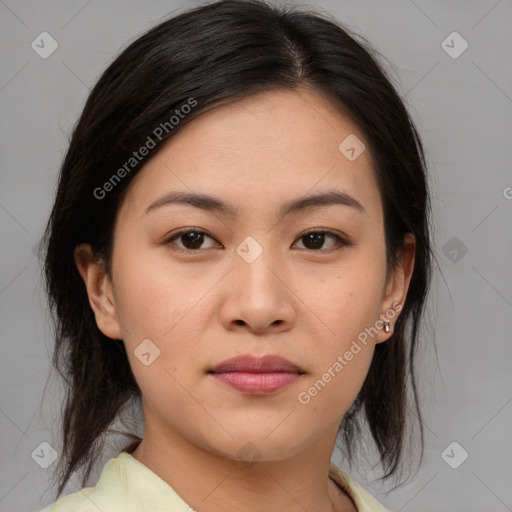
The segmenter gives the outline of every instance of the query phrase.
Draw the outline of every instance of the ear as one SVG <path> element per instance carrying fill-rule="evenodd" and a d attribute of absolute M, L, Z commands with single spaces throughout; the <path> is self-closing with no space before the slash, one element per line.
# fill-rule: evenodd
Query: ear
<path fill-rule="evenodd" d="M 404 247 L 400 254 L 399 261 L 389 276 L 386 284 L 386 288 L 382 303 L 382 309 L 379 319 L 388 321 L 390 325 L 390 332 L 385 332 L 383 325 L 374 339 L 375 343 L 380 343 L 385 341 L 390 338 L 393 332 L 393 327 L 404 304 L 412 275 L 414 266 L 416 241 L 413 233 L 407 233 L 404 237 Z M 381 327 L 381 321 L 377 324 Z M 394 311 L 395 314 L 389 314 Z"/>
<path fill-rule="evenodd" d="M 108 337 L 114 339 L 122 339 L 122 332 L 121 327 L 117 318 L 117 311 L 110 277 L 106 271 L 103 262 L 94 256 L 90 244 L 81 244 L 75 247 L 74 254 L 75 262 L 79 272 L 85 284 L 90 304 L 95 316 L 96 323 L 99 329 Z"/>

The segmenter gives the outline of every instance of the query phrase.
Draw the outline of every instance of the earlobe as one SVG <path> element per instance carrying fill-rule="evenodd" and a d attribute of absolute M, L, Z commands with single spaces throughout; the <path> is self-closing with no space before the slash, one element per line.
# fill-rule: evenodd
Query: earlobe
<path fill-rule="evenodd" d="M 414 267 L 415 251 L 416 244 L 414 235 L 411 233 L 407 233 L 404 238 L 404 244 L 399 261 L 389 278 L 386 287 L 385 295 L 383 299 L 381 317 L 382 327 L 379 332 L 375 337 L 375 343 L 380 343 L 389 339 L 393 333 L 393 328 L 405 302 Z M 389 330 L 384 322 L 389 322 Z"/>
<path fill-rule="evenodd" d="M 110 277 L 106 271 L 103 262 L 95 257 L 90 244 L 79 244 L 74 251 L 74 257 L 77 268 L 84 282 L 89 300 L 90 305 L 94 313 L 96 322 L 99 329 L 108 337 L 114 339 L 122 339 L 122 333 L 120 325 L 117 318 L 117 311 L 112 288 Z"/>

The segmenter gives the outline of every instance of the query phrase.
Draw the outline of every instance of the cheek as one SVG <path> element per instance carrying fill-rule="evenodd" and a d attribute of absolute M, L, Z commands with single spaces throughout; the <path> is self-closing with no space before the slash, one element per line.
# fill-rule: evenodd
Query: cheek
<path fill-rule="evenodd" d="M 302 429 L 313 431 L 323 431 L 334 427 L 338 428 L 343 418 L 355 400 L 362 387 L 368 372 L 373 353 L 373 345 L 362 346 L 358 353 L 353 355 L 350 361 L 343 359 L 344 352 L 340 352 L 341 362 L 335 358 L 331 358 L 318 374 L 314 375 L 300 391 L 297 397 L 298 403 L 298 412 Z"/>
<path fill-rule="evenodd" d="M 191 340 L 201 340 L 201 335 L 203 310 L 207 302 L 203 298 L 216 282 L 211 279 L 199 277 L 192 270 L 186 273 L 168 265 L 163 269 L 162 258 L 151 260 L 150 250 L 146 255 L 142 250 L 134 254 L 138 256 L 128 259 L 118 258 L 114 279 L 116 307 L 118 318 L 123 330 L 123 338 L 132 371 L 143 393 L 149 397 L 164 385 L 178 391 L 179 385 L 173 376 L 180 382 L 187 382 L 196 376 L 192 371 L 190 361 L 197 361 L 197 353 L 201 348 L 198 343 L 192 343 Z"/>
<path fill-rule="evenodd" d="M 190 313 L 199 302 L 208 289 L 208 283 L 196 278 L 193 271 L 186 273 L 168 265 L 163 269 L 160 262 L 144 258 L 141 251 L 140 257 L 131 261 L 121 261 L 117 268 L 115 284 L 116 298 L 116 308 L 119 320 L 128 338 L 152 338 L 159 339 L 170 336 L 173 330 L 179 329 L 180 325 L 187 320 Z"/>
<path fill-rule="evenodd" d="M 318 316 L 323 325 L 322 330 L 325 330 L 327 340 L 332 339 L 337 348 L 341 348 L 339 344 L 355 338 L 366 329 L 374 325 L 379 316 L 381 304 L 381 297 L 384 280 L 385 266 L 373 261 L 369 261 L 361 258 L 352 265 L 346 264 L 337 269 L 335 275 L 328 278 L 308 278 L 301 293 L 306 297 L 305 301 Z M 329 342 L 328 346 L 333 346 Z"/>
<path fill-rule="evenodd" d="M 375 324 L 379 317 L 381 303 L 380 298 L 385 269 L 385 263 L 370 256 L 366 258 L 361 253 L 355 261 L 340 268 L 330 280 L 317 278 L 317 286 L 311 286 L 316 280 L 309 281 L 309 289 L 308 304 L 321 320 L 319 327 L 324 334 L 314 348 L 317 363 L 315 373 L 309 381 L 304 402 L 309 400 L 319 413 L 326 414 L 334 420 L 339 412 L 348 408 L 357 395 L 363 384 L 373 357 L 374 345 L 372 338 L 376 335 Z M 337 404 L 333 411 L 329 409 L 330 404 Z"/>
<path fill-rule="evenodd" d="M 356 398 L 366 378 L 372 359 L 374 351 L 374 344 L 370 342 L 362 342 L 355 338 L 348 338 L 343 336 L 338 338 L 338 342 L 329 346 L 323 353 L 318 355 L 316 370 L 305 383 L 298 396 L 298 401 L 304 409 L 309 422 L 331 424 L 338 421 L 344 415 Z"/>

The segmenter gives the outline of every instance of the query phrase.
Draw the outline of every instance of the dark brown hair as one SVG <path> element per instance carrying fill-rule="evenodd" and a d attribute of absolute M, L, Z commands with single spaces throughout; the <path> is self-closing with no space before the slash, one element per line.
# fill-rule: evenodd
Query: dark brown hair
<path fill-rule="evenodd" d="M 182 127 L 208 109 L 265 90 L 311 87 L 327 96 L 334 106 L 354 121 L 367 139 L 383 203 L 388 270 L 394 268 L 406 233 L 412 233 L 416 239 L 415 265 L 406 301 L 389 340 L 377 345 L 365 383 L 340 425 L 339 440 L 351 463 L 356 441 L 360 440 L 360 420 L 365 419 L 378 451 L 386 479 L 399 469 L 406 429 L 407 377 L 411 378 L 414 406 L 419 422 L 423 457 L 423 428 L 417 394 L 414 365 L 420 325 L 431 278 L 432 256 L 429 228 L 430 204 L 424 155 L 420 137 L 402 101 L 378 61 L 378 53 L 364 40 L 325 15 L 295 8 L 275 7 L 256 0 L 226 0 L 203 5 L 160 23 L 129 45 L 107 68 L 91 92 L 74 130 L 60 172 L 58 189 L 45 234 L 45 275 L 48 298 L 55 324 L 54 364 L 65 381 L 67 398 L 63 406 L 62 431 L 63 443 L 58 480 L 58 496 L 73 473 L 82 468 L 84 483 L 101 452 L 101 440 L 123 407 L 141 395 L 129 365 L 122 340 L 112 341 L 99 330 L 72 253 L 79 243 L 89 243 L 110 272 L 113 227 L 123 193 L 145 162 L 132 167 L 110 188 L 106 197 L 98 197 L 98 189 L 116 173 L 162 124 L 168 127 L 152 151 L 152 155 Z M 170 116 L 192 99 L 198 104 L 173 127 L 169 127 Z"/>

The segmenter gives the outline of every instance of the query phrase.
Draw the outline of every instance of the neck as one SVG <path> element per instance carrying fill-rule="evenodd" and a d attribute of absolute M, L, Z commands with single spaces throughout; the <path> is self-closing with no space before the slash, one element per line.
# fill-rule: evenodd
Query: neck
<path fill-rule="evenodd" d="M 337 424 L 328 442 L 323 441 L 285 459 L 272 461 L 258 460 L 243 462 L 223 456 L 203 448 L 174 432 L 165 431 L 165 436 L 146 428 L 144 439 L 132 455 L 170 485 L 189 506 L 200 512 L 233 512 L 242 510 L 249 512 L 265 510 L 265 512 L 303 512 L 308 509 L 323 512 L 357 512 L 352 500 L 329 477 L 329 465 L 337 431 Z"/>

